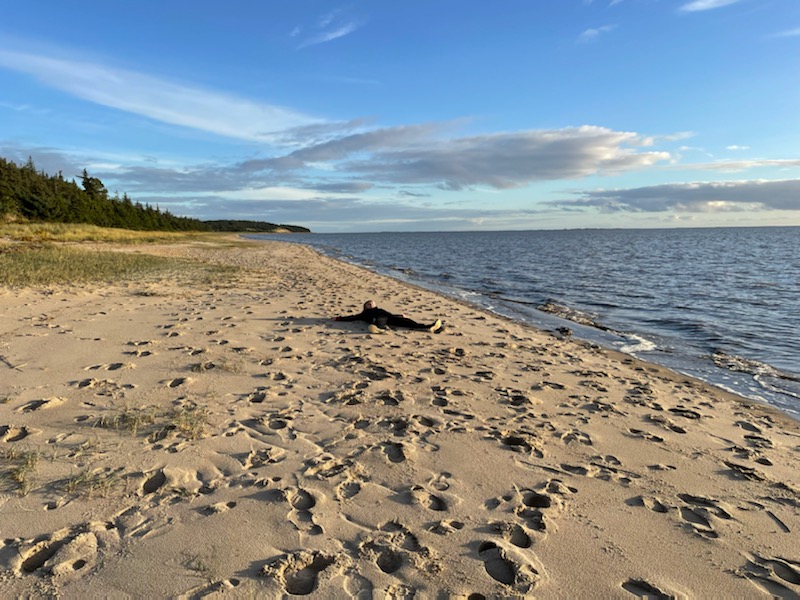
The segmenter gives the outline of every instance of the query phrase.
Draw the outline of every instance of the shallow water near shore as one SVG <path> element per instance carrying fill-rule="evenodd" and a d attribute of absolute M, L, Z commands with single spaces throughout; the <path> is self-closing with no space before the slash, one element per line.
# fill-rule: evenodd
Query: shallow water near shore
<path fill-rule="evenodd" d="M 479 305 L 491 311 L 545 329 L 569 327 L 575 336 L 646 359 L 773 406 L 800 418 L 800 269 L 800 227 L 692 229 L 335 234 L 257 235 L 251 237 L 307 244 L 328 255 Z M 353 298 L 354 307 L 363 299 Z M 547 313 L 540 309 L 549 302 Z M 385 304 L 391 299 L 377 299 Z"/>

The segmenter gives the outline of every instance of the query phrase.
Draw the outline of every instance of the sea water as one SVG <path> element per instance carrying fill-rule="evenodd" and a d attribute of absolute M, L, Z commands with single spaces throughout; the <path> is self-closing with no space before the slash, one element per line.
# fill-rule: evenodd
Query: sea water
<path fill-rule="evenodd" d="M 636 230 L 608 230 L 260 235 L 251 237 L 303 243 L 329 255 L 461 299 L 503 315 L 550 331 L 568 327 L 577 338 L 614 348 L 777 407 L 800 419 L 800 227 Z M 390 299 L 377 299 L 389 309 Z M 352 299 L 357 306 L 363 299 Z"/>

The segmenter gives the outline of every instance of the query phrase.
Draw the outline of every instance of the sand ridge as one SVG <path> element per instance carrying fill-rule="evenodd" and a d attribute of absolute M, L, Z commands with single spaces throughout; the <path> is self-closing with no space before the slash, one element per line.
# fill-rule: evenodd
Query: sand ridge
<path fill-rule="evenodd" d="M 269 243 L 250 248 L 153 247 L 146 250 L 247 268 L 235 282 L 199 289 L 135 283 L 92 288 L 0 291 L 0 439 L 5 474 L 0 502 L 0 590 L 6 595 L 206 597 L 293 596 L 382 598 L 579 597 L 792 597 L 800 593 L 800 428 L 791 418 L 651 364 L 502 319 L 462 303 L 323 257 L 303 246 Z M 446 326 L 437 333 L 398 330 L 372 335 L 363 324 L 330 321 L 331 316 L 354 312 L 370 297 L 381 306 L 426 321 L 441 318 Z M 24 472 L 21 457 L 36 455 L 35 467 Z"/>

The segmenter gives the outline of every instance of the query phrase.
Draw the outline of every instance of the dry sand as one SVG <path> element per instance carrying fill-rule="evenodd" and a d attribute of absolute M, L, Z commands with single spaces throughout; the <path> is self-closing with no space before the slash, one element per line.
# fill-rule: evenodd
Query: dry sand
<path fill-rule="evenodd" d="M 800 427 L 786 416 L 659 367 L 498 318 L 480 310 L 319 255 L 301 246 L 272 243 L 244 250 L 180 247 L 151 250 L 248 267 L 233 284 L 196 290 L 168 284 L 116 284 L 98 288 L 0 291 L 0 446 L 4 476 L 0 501 L 0 594 L 65 597 L 273 597 L 297 595 L 373 598 L 655 597 L 706 598 L 798 596 L 800 584 Z M 332 322 L 333 315 L 355 312 L 368 299 L 423 321 L 441 317 L 447 326 L 439 333 L 397 330 L 381 335 L 368 334 L 365 324 Z"/>

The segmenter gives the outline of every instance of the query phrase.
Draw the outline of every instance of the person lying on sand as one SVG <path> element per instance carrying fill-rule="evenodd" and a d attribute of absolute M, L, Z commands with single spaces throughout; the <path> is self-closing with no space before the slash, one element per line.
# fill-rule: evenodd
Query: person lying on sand
<path fill-rule="evenodd" d="M 363 321 L 369 323 L 371 332 L 377 332 L 388 327 L 398 327 L 436 332 L 442 328 L 442 322 L 438 319 L 433 323 L 429 325 L 423 324 L 406 317 L 402 314 L 395 314 L 377 307 L 375 301 L 369 300 L 364 305 L 362 312 L 353 315 L 333 317 L 337 321 Z"/>

